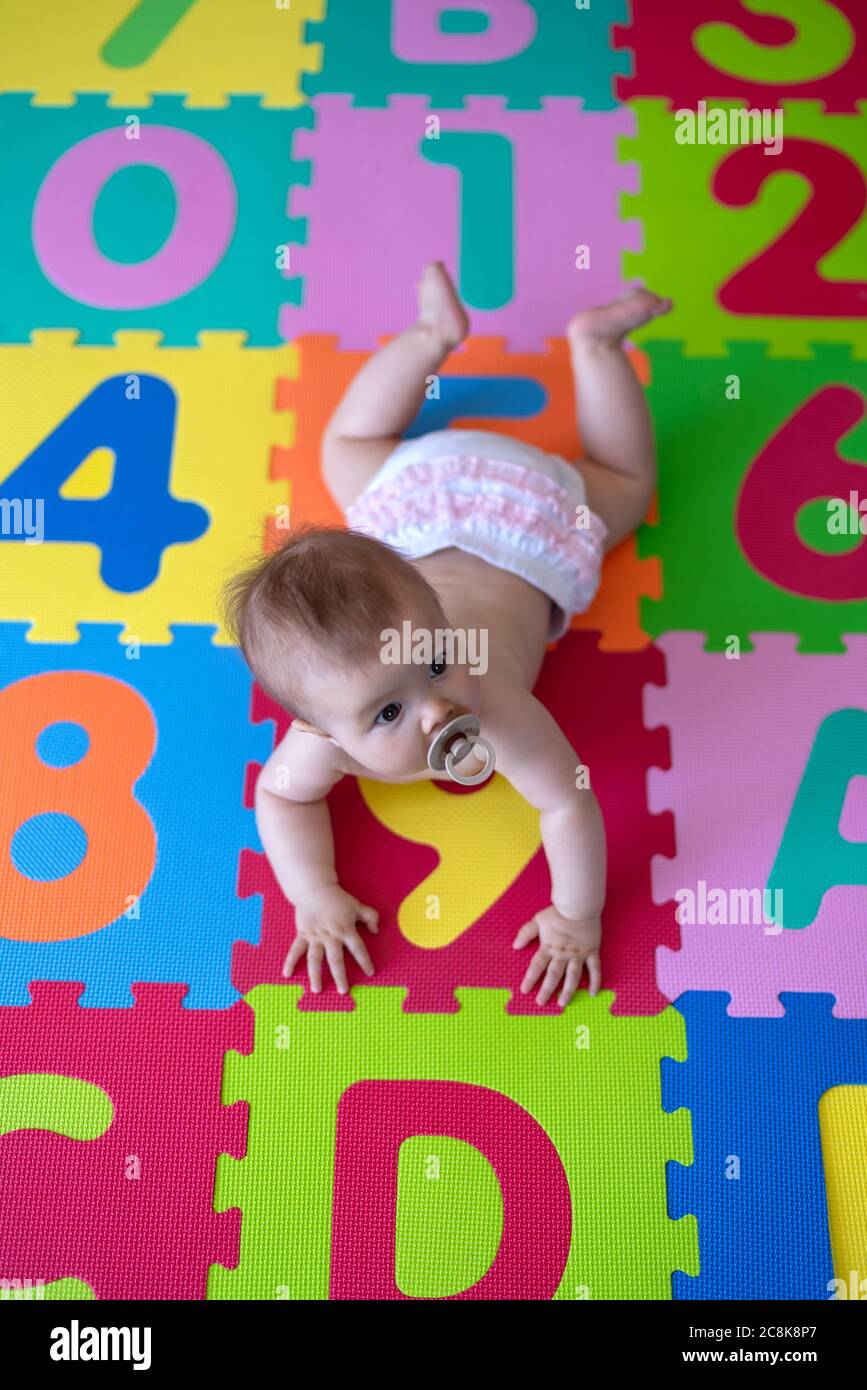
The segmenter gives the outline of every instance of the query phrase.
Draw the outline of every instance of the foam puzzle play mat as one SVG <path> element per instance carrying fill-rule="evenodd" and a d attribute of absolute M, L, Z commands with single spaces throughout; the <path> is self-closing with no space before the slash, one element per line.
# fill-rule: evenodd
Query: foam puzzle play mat
<path fill-rule="evenodd" d="M 0 1297 L 82 1300 L 798 1299 L 867 1298 L 867 200 L 867 9 L 861 0 L 193 0 L 0 0 L 0 495 L 0 815 Z M 409 432 L 480 427 L 580 458 L 565 327 L 571 314 L 646 282 L 676 306 L 637 334 L 629 356 L 647 391 L 659 452 L 659 487 L 643 527 L 608 556 L 598 597 L 546 657 L 536 692 L 591 767 L 609 841 L 601 993 L 543 1005 L 518 990 L 529 958 L 511 942 L 551 891 L 537 815 L 499 774 L 475 790 L 343 779 L 329 797 L 340 883 L 381 913 L 371 978 L 347 955 L 350 994 L 281 975 L 295 920 L 257 838 L 254 780 L 292 718 L 260 689 L 219 621 L 219 586 L 251 556 L 280 546 L 287 522 L 344 523 L 320 476 L 321 431 L 348 383 L 378 345 L 413 321 L 415 280 L 431 259 L 450 268 L 472 324 Z"/>

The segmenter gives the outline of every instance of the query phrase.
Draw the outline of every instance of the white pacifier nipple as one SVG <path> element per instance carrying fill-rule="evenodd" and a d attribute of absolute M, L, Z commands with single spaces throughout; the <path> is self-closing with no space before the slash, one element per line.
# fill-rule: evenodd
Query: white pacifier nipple
<path fill-rule="evenodd" d="M 434 739 L 428 750 L 428 765 L 434 771 L 446 770 L 451 779 L 462 785 L 478 785 L 492 775 L 495 765 L 494 751 L 490 744 L 480 736 L 480 722 L 476 716 L 467 714 L 458 716 L 449 722 Z M 479 772 L 471 776 L 462 776 L 455 767 L 456 763 L 464 760 L 477 744 L 485 752 L 485 765 Z"/>

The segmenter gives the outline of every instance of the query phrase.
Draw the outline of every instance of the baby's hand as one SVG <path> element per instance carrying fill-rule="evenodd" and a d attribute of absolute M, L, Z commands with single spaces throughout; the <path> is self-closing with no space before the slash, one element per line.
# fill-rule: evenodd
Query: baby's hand
<path fill-rule="evenodd" d="M 378 933 L 378 911 L 362 904 L 338 885 L 332 884 L 317 890 L 296 904 L 295 911 L 297 936 L 283 964 L 283 976 L 291 976 L 305 950 L 308 955 L 308 973 L 313 992 L 320 992 L 322 988 L 321 971 L 323 952 L 327 957 L 333 978 L 340 993 L 349 992 L 343 952 L 347 948 L 368 976 L 374 975 L 374 968 L 365 945 L 356 928 L 356 921 L 361 920 L 373 933 Z"/>
<path fill-rule="evenodd" d="M 522 948 L 538 936 L 540 944 L 529 965 L 521 986 L 521 992 L 526 993 L 532 989 L 542 972 L 547 971 L 536 1002 L 541 1006 L 547 1003 L 557 987 L 565 971 L 566 976 L 559 999 L 561 1008 L 568 1004 L 578 987 L 585 961 L 590 979 L 590 994 L 595 995 L 601 986 L 601 970 L 599 950 L 601 938 L 601 917 L 596 916 L 580 920 L 565 918 L 553 905 L 544 909 L 520 929 L 513 943 L 515 949 Z"/>

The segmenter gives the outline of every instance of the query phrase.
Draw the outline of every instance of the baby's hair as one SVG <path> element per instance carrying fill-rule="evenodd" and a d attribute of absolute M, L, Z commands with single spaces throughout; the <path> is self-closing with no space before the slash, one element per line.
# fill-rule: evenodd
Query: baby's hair
<path fill-rule="evenodd" d="M 376 539 L 351 530 L 307 525 L 294 529 L 280 549 L 260 556 L 227 582 L 220 593 L 220 605 L 225 626 L 263 690 L 280 705 L 311 724 L 320 725 L 315 711 L 305 707 L 303 654 L 313 644 L 326 646 L 345 665 L 367 660 L 379 647 L 382 630 L 399 626 L 404 615 L 399 611 L 408 591 L 427 596 L 447 627 L 437 595 L 414 565 L 393 548 Z"/>

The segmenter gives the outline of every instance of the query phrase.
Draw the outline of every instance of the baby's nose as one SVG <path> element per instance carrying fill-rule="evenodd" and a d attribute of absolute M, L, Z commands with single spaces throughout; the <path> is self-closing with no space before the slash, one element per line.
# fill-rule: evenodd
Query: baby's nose
<path fill-rule="evenodd" d="M 429 702 L 422 713 L 421 723 L 423 732 L 427 736 L 439 731 L 443 727 L 455 716 L 457 712 L 453 704 L 443 699 Z"/>

